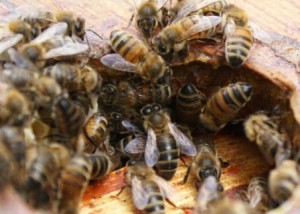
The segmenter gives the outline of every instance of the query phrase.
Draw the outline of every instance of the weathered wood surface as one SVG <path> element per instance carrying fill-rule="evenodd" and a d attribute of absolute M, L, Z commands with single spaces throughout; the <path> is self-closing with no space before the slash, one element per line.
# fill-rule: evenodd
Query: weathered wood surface
<path fill-rule="evenodd" d="M 300 89 L 299 74 L 296 70 L 296 65 L 300 59 L 300 2 L 297 0 L 273 0 L 275 1 L 265 0 L 256 1 L 248 0 L 233 0 L 228 2 L 234 3 L 246 9 L 251 20 L 271 35 L 271 39 L 256 42 L 251 55 L 245 66 L 247 70 L 261 75 L 267 78 L 286 91 L 291 91 L 291 105 L 297 120 L 300 121 Z M 103 0 L 80 1 L 62 0 L 53 1 L 47 0 L 43 1 L 29 0 L 13 0 L 15 1 L 2 0 L 0 3 L 0 16 L 4 15 L 18 6 L 27 4 L 49 9 L 54 11 L 61 8 L 70 10 L 85 18 L 87 22 L 87 28 L 91 28 L 105 38 L 108 38 L 110 31 L 122 27 L 126 27 L 131 15 L 135 8 L 132 0 L 119 0 L 121 1 Z M 228 194 L 235 197 L 239 189 L 243 189 L 248 182 L 252 177 L 266 172 L 268 168 L 255 146 L 251 144 L 242 136 L 231 133 L 216 135 L 215 142 L 221 156 L 230 163 L 229 167 L 223 170 L 222 181 Z M 116 199 L 115 196 L 124 184 L 123 179 L 124 169 L 113 173 L 101 181 L 92 183 L 85 194 L 81 206 L 81 213 L 100 213 L 104 212 L 117 213 L 132 213 L 137 211 L 132 205 L 130 194 L 130 190 L 126 190 L 119 196 Z M 196 195 L 196 191 L 193 185 L 193 178 L 191 177 L 186 185 L 182 185 L 181 182 L 187 168 L 181 165 L 175 177 L 171 182 L 178 192 L 176 204 L 181 207 L 188 207 L 192 206 Z M 186 211 L 179 209 L 175 209 L 167 205 L 169 211 L 175 211 L 172 213 L 182 213 Z"/>

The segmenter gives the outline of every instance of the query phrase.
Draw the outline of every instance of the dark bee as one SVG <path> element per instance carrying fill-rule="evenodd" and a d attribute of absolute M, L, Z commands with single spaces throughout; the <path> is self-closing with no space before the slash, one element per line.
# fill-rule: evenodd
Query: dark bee
<path fill-rule="evenodd" d="M 231 84 L 221 89 L 210 97 L 199 117 L 200 124 L 205 128 L 210 131 L 217 131 L 224 127 L 228 122 L 234 118 L 243 106 L 250 100 L 252 93 L 252 87 L 250 84 L 242 82 L 236 82 L 238 83 Z"/>
<path fill-rule="evenodd" d="M 186 84 L 178 91 L 176 105 L 176 117 L 179 122 L 187 123 L 190 124 L 194 124 L 198 122 L 197 118 L 201 111 L 202 107 L 203 107 L 206 100 L 206 96 L 199 91 L 198 90 L 194 85 L 190 84 Z"/>

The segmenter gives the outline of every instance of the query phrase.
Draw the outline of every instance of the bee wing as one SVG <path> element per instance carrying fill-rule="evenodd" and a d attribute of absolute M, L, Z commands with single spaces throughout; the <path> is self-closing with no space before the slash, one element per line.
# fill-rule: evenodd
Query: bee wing
<path fill-rule="evenodd" d="M 12 36 L 11 37 L 2 39 L 0 42 L 0 54 L 1 54 L 5 51 L 11 47 L 12 47 L 22 40 L 23 39 L 23 35 L 19 34 L 16 34 Z"/>
<path fill-rule="evenodd" d="M 118 54 L 110 54 L 103 56 L 100 60 L 102 64 L 110 68 L 121 71 L 128 72 L 136 73 L 137 71 L 137 66 L 134 64 L 127 61 Z"/>
<path fill-rule="evenodd" d="M 153 178 L 154 180 L 157 184 L 158 185 L 163 196 L 163 197 L 168 199 L 171 200 L 172 196 L 176 195 L 175 194 L 175 190 L 172 185 L 169 184 L 166 180 L 161 177 L 157 175 L 153 175 Z"/>
<path fill-rule="evenodd" d="M 146 141 L 145 137 L 141 136 L 139 136 L 135 138 L 128 143 L 125 147 L 125 151 L 132 154 L 139 154 L 144 152 L 145 150 L 145 145 Z"/>
<path fill-rule="evenodd" d="M 132 196 L 133 202 L 137 209 L 142 210 L 144 210 L 147 205 L 148 201 L 149 201 L 149 196 L 150 196 L 144 189 L 142 183 L 138 178 L 134 177 L 133 176 L 132 183 Z"/>
<path fill-rule="evenodd" d="M 123 126 L 130 131 L 134 133 L 143 133 L 143 132 L 138 126 L 134 124 L 129 120 L 123 120 L 122 123 Z"/>
<path fill-rule="evenodd" d="M 169 128 L 171 133 L 174 137 L 176 141 L 180 148 L 181 153 L 190 156 L 195 156 L 197 152 L 196 148 L 192 141 L 183 133 L 172 123 L 169 123 Z"/>
<path fill-rule="evenodd" d="M 38 36 L 33 40 L 29 43 L 41 43 L 46 41 L 51 38 L 55 36 L 61 36 L 65 35 L 67 28 L 67 24 L 64 22 L 59 22 L 52 25 L 44 31 Z"/>
<path fill-rule="evenodd" d="M 156 0 L 157 5 L 157 9 L 159 10 L 169 1 L 167 0 Z"/>
<path fill-rule="evenodd" d="M 190 36 L 209 29 L 216 26 L 221 23 L 221 17 L 217 16 L 202 16 L 196 15 L 198 20 L 196 24 L 195 24 L 189 29 L 185 31 L 181 39 L 182 40 L 188 39 Z"/>
<path fill-rule="evenodd" d="M 201 1 L 197 0 L 186 0 L 181 4 L 182 6 L 179 10 L 176 16 L 172 22 L 173 23 L 175 23 L 181 19 L 187 16 L 191 13 L 196 11 L 210 4 L 221 1 L 219 0 L 205 0 Z"/>
<path fill-rule="evenodd" d="M 8 53 L 12 62 L 13 62 L 19 67 L 25 69 L 30 69 L 32 71 L 38 72 L 38 68 L 29 60 L 20 54 L 19 52 L 12 48 L 11 47 L 8 51 Z"/>
<path fill-rule="evenodd" d="M 58 57 L 66 56 L 70 56 L 74 55 L 81 54 L 87 51 L 89 47 L 87 46 L 89 45 L 74 42 L 70 42 L 60 47 L 56 48 L 50 50 L 45 54 L 44 59 L 48 59 Z"/>
<path fill-rule="evenodd" d="M 151 127 L 148 127 L 147 142 L 146 141 L 145 154 L 145 160 L 146 164 L 150 167 L 153 167 L 157 162 L 159 158 L 159 151 L 157 147 L 156 139 L 156 135 Z"/>

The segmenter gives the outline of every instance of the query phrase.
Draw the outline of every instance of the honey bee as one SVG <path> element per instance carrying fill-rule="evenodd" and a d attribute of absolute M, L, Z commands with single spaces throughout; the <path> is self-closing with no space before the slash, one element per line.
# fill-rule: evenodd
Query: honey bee
<path fill-rule="evenodd" d="M 153 103 L 154 104 L 149 104 L 143 107 L 140 112 L 143 117 L 143 126 L 146 133 L 147 131 L 147 137 L 146 142 L 141 138 L 137 138 L 132 141 L 126 146 L 125 150 L 131 153 L 136 153 L 136 151 L 145 152 L 145 160 L 148 166 L 152 167 L 155 165 L 158 171 L 159 175 L 168 180 L 172 178 L 176 171 L 178 164 L 179 153 L 191 156 L 195 156 L 197 151 L 192 141 L 181 132 L 171 121 L 167 113 L 163 111 L 160 105 Z"/>
<path fill-rule="evenodd" d="M 225 55 L 227 63 L 233 68 L 237 68 L 243 65 L 247 59 L 249 55 L 253 42 L 253 36 L 248 25 L 248 17 L 243 9 L 236 7 L 235 5 L 229 4 L 223 10 L 221 15 L 222 17 L 222 25 L 224 30 L 225 42 Z"/>
<path fill-rule="evenodd" d="M 90 153 L 94 153 L 98 147 L 101 151 L 108 151 L 109 149 L 108 147 L 109 137 L 108 122 L 106 118 L 103 114 L 96 112 L 96 113 L 92 114 L 85 124 L 83 130 L 84 133 L 87 139 L 85 150 L 86 152 Z"/>
<path fill-rule="evenodd" d="M 200 113 L 202 108 L 204 105 L 206 101 L 206 96 L 202 93 L 192 84 L 185 84 L 178 92 L 177 96 L 176 105 L 176 113 L 178 121 L 183 123 L 194 124 L 198 122 L 197 118 Z"/>
<path fill-rule="evenodd" d="M 256 177 L 252 179 L 251 180 L 248 186 L 247 196 L 248 196 L 250 206 L 254 208 L 260 212 L 263 213 L 267 212 L 272 206 L 272 201 L 271 197 L 269 193 L 268 186 L 268 180 L 262 177 Z"/>
<path fill-rule="evenodd" d="M 92 172 L 93 168 L 90 162 L 86 157 L 82 156 L 75 156 L 68 162 L 61 172 L 61 174 L 58 183 L 58 213 L 78 213 L 78 206 L 80 202 L 82 195 L 86 188 L 91 177 Z"/>
<path fill-rule="evenodd" d="M 250 100 L 252 93 L 252 87 L 249 83 L 241 82 L 236 82 L 238 83 L 231 84 L 221 89 L 211 96 L 208 101 L 203 110 L 199 116 L 199 120 L 201 125 L 206 129 L 210 131 L 217 131 L 224 127 L 226 123 L 233 119 L 242 107 Z"/>
<path fill-rule="evenodd" d="M 25 22 L 21 20 L 13 20 L 11 21 L 10 21 L 6 24 L 4 24 L 8 26 L 3 26 L 1 27 L 6 27 L 9 31 L 15 34 L 20 34 L 23 36 L 24 42 L 28 42 L 32 40 L 33 38 L 37 37 L 40 32 L 36 28 L 32 28 L 32 26 L 26 22 Z"/>
<path fill-rule="evenodd" d="M 185 0 L 178 2 L 177 9 L 177 13 L 173 20 L 172 19 L 172 23 L 175 23 L 185 17 L 189 15 L 198 14 L 209 15 L 213 14 L 215 15 L 219 15 L 227 4 L 227 0 L 204 0 L 200 1 L 192 0 Z"/>
<path fill-rule="evenodd" d="M 106 154 L 102 153 L 96 153 L 98 154 L 93 154 L 87 155 L 87 159 L 90 163 L 92 165 L 91 180 L 97 180 L 101 178 L 106 175 L 113 170 L 113 165 L 110 159 Z"/>
<path fill-rule="evenodd" d="M 208 38 L 212 36 L 216 33 L 217 26 L 221 23 L 221 18 L 217 16 L 202 16 L 197 14 L 192 16 L 185 17 L 177 22 L 169 25 L 162 30 L 158 35 L 154 37 L 153 42 L 154 47 L 157 53 L 161 55 L 167 55 L 174 52 L 179 53 L 181 52 L 186 55 L 188 51 L 187 41 L 195 39 L 201 39 Z"/>
<path fill-rule="evenodd" d="M 76 150 L 78 149 L 77 147 L 77 143 L 78 137 L 81 132 L 85 119 L 84 114 L 82 109 L 75 104 L 67 97 L 64 94 L 59 96 L 55 99 L 52 107 L 53 117 L 55 121 L 56 126 L 59 132 L 63 135 L 64 135 L 70 139 L 71 147 Z"/>
<path fill-rule="evenodd" d="M 197 153 L 188 169 L 186 174 L 184 178 L 184 182 L 186 182 L 190 173 L 194 174 L 197 177 L 198 181 L 203 181 L 207 178 L 212 176 L 216 178 L 217 179 L 219 179 L 221 175 L 221 160 L 218 155 L 217 151 L 212 142 L 210 142 L 206 140 L 202 140 L 196 145 L 197 149 L 198 153 Z"/>
<path fill-rule="evenodd" d="M 39 60 L 41 64 L 41 61 L 49 59 L 67 57 L 73 57 L 83 53 L 88 50 L 88 46 L 86 44 L 82 44 L 75 41 L 69 37 L 64 36 L 67 29 L 67 24 L 60 22 L 52 25 L 44 31 L 37 37 L 27 44 L 23 45 L 20 50 L 22 54 L 36 64 Z M 40 65 L 40 66 L 44 66 L 44 63 Z"/>
<path fill-rule="evenodd" d="M 268 183 L 269 181 L 269 188 L 270 194 L 273 199 L 280 204 L 287 200 L 292 194 L 294 190 L 300 182 L 299 169 L 297 163 L 291 160 L 284 160 L 281 165 L 271 171 L 270 173 Z"/>
<path fill-rule="evenodd" d="M 60 11 L 56 13 L 55 12 L 54 19 L 58 22 L 63 22 L 67 23 L 68 27 L 67 33 L 71 38 L 74 34 L 75 35 L 81 39 L 82 40 L 83 40 L 85 33 L 85 21 L 83 18 L 79 17 L 75 17 L 75 16 L 72 12 L 68 11 Z"/>
<path fill-rule="evenodd" d="M 72 91 L 74 92 L 69 92 L 69 96 L 73 103 L 79 106 L 83 111 L 86 116 L 87 116 L 89 112 L 92 107 L 92 104 L 87 92 L 83 91 Z"/>
<path fill-rule="evenodd" d="M 99 85 L 100 78 L 95 70 L 89 66 L 86 65 L 82 67 L 78 66 L 80 65 L 65 63 L 56 63 L 55 65 L 46 67 L 43 72 L 44 74 L 53 78 L 60 84 L 62 88 L 66 88 L 69 91 L 82 91 L 91 92 L 95 90 Z"/>
<path fill-rule="evenodd" d="M 137 6 L 136 23 L 139 29 L 143 34 L 146 38 L 147 38 L 151 37 L 154 29 L 159 25 L 162 27 L 162 23 L 160 19 L 158 14 L 162 7 L 166 4 L 168 0 L 141 0 L 137 2 L 136 3 Z"/>
<path fill-rule="evenodd" d="M 164 203 L 164 199 L 170 200 L 172 196 L 173 192 L 173 188 L 165 180 L 158 176 L 156 174 L 152 168 L 146 166 L 146 164 L 140 163 L 135 164 L 127 167 L 126 179 L 132 190 L 132 197 L 134 205 L 137 209 L 142 210 L 146 213 L 164 213 L 165 209 Z"/>
<path fill-rule="evenodd" d="M 166 72 L 169 72 L 169 68 L 161 57 L 151 50 L 144 44 L 132 35 L 127 32 L 120 30 L 116 30 L 111 32 L 110 38 L 112 49 L 118 54 L 108 54 L 101 58 L 101 63 L 106 66 L 110 68 L 126 72 L 130 72 L 138 74 L 141 78 L 145 80 L 150 82 L 155 83 L 161 80 L 164 76 Z"/>
<path fill-rule="evenodd" d="M 1 95 L 0 100 L 0 124 L 12 125 L 17 126 L 23 126 L 29 120 L 31 115 L 29 105 L 27 101 L 26 97 L 24 97 L 22 93 L 18 90 L 4 83 L 0 83 L 0 91 Z"/>
<path fill-rule="evenodd" d="M 281 151 L 282 149 L 285 154 L 292 149 L 287 148 L 291 145 L 286 135 L 279 133 L 278 129 L 279 129 L 278 125 L 269 117 L 263 113 L 257 113 L 250 116 L 244 123 L 245 134 L 250 141 L 255 142 L 258 146 L 261 152 L 264 156 L 268 163 L 273 165 L 276 162 L 276 166 L 280 165 L 284 159 L 288 159 L 290 155 L 284 155 Z"/>
<path fill-rule="evenodd" d="M 215 176 L 208 176 L 208 177 L 204 179 L 198 193 L 196 205 L 195 207 L 196 213 L 203 213 L 212 206 L 219 201 L 225 198 L 225 196 L 223 192 L 223 187 Z"/>

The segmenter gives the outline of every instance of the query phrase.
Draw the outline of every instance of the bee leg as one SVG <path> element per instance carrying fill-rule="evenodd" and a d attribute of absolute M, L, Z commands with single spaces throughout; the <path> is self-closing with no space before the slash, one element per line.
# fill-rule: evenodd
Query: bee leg
<path fill-rule="evenodd" d="M 172 206 L 175 208 L 177 208 L 179 207 L 175 205 L 170 199 L 166 198 L 165 200 Z"/>
<path fill-rule="evenodd" d="M 195 181 L 194 184 L 195 187 L 198 191 L 200 187 L 200 182 L 199 181 Z"/>
<path fill-rule="evenodd" d="M 183 184 L 187 182 L 191 169 L 191 164 L 188 168 L 183 180 Z"/>
<path fill-rule="evenodd" d="M 129 185 L 127 184 L 125 185 L 123 185 L 119 192 L 115 195 L 111 196 L 113 198 L 118 198 L 118 196 L 122 193 L 125 188 L 129 187 Z"/>
<path fill-rule="evenodd" d="M 188 166 L 185 161 L 181 156 L 180 158 L 181 162 L 183 163 L 185 167 L 189 167 Z"/>
<path fill-rule="evenodd" d="M 229 162 L 225 161 L 221 158 L 219 158 L 220 163 L 222 168 L 225 168 L 229 166 Z"/>
<path fill-rule="evenodd" d="M 128 29 L 130 27 L 133 20 L 135 14 L 133 13 L 126 28 L 124 29 Z"/>
<path fill-rule="evenodd" d="M 184 62 L 188 54 L 188 45 L 186 41 L 183 41 L 183 42 L 175 44 L 174 47 L 174 51 L 175 55 L 174 57 L 176 61 L 179 60 L 177 61 L 182 61 Z"/>

